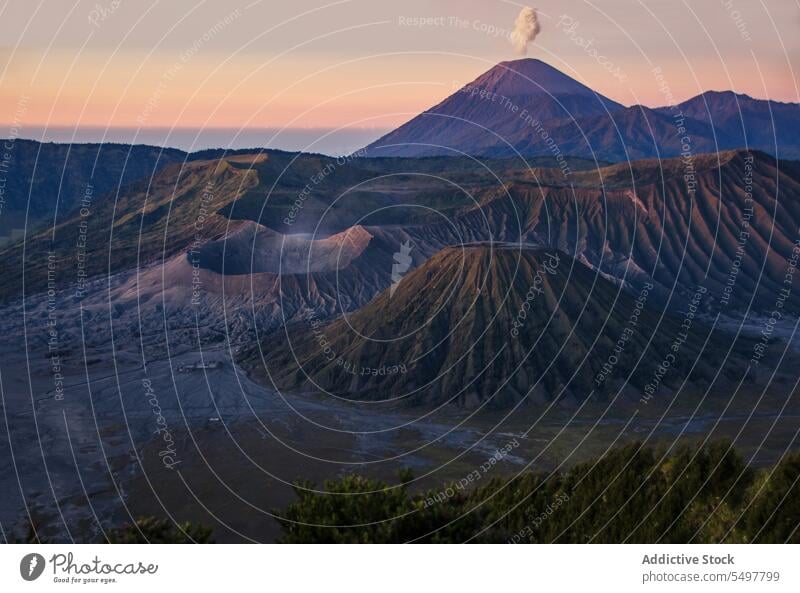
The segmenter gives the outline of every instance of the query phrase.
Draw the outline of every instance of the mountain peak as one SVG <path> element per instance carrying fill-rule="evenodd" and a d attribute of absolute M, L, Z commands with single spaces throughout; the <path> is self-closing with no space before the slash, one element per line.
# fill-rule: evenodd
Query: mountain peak
<path fill-rule="evenodd" d="M 501 62 L 433 107 L 366 147 L 371 156 L 420 156 L 447 155 L 459 152 L 470 154 L 489 154 L 498 149 L 504 156 L 517 145 L 522 147 L 536 144 L 542 153 L 553 155 L 552 150 L 546 143 L 548 132 L 535 131 L 536 122 L 548 122 L 548 128 L 553 129 L 566 122 L 572 122 L 576 117 L 605 114 L 623 109 L 621 105 L 603 96 L 539 59 L 521 59 Z M 570 137 L 581 137 L 578 130 L 570 130 Z"/>
<path fill-rule="evenodd" d="M 320 328 L 317 335 L 300 326 L 273 334 L 261 349 L 269 354 L 262 360 L 272 382 L 285 389 L 307 389 L 310 384 L 335 396 L 356 400 L 432 406 L 453 403 L 472 408 L 485 405 L 502 407 L 525 400 L 544 401 L 557 397 L 583 398 L 594 392 L 593 382 L 600 367 L 614 351 L 611 336 L 619 336 L 634 305 L 633 297 L 564 252 L 548 248 L 523 249 L 518 246 L 481 244 L 445 249 L 403 278 L 395 292 L 385 291 L 360 310 Z M 619 355 L 626 368 L 657 368 L 665 344 L 678 329 L 678 322 L 645 306 L 641 312 L 641 326 L 657 333 L 635 332 L 627 349 Z M 703 336 L 694 327 L 685 345 L 687 355 L 675 370 L 688 373 L 693 359 L 703 347 Z M 645 372 L 630 376 L 629 384 L 643 389 Z M 325 340 L 330 352 L 342 354 L 334 359 L 320 352 L 319 339 Z M 355 374 L 351 368 L 386 369 L 381 373 Z M 713 335 L 715 348 L 722 343 Z M 553 345 L 570 344 L 566 350 Z"/>
<path fill-rule="evenodd" d="M 468 86 L 482 88 L 511 97 L 520 96 L 550 95 L 554 96 L 565 95 L 578 95 L 596 97 L 610 104 L 614 102 L 598 94 L 590 88 L 543 61 L 532 58 L 521 59 L 501 62 L 477 78 Z"/>

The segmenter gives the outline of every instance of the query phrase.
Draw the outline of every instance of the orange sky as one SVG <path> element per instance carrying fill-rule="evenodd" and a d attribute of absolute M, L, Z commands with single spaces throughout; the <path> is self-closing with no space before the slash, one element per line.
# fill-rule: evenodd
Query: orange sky
<path fill-rule="evenodd" d="M 507 36 L 520 5 L 507 2 L 410 1 L 402 4 L 353 0 L 322 8 L 323 3 L 299 1 L 277 6 L 272 2 L 156 2 L 152 4 L 108 1 L 37 5 L 29 1 L 12 0 L 0 15 L 0 55 L 4 56 L 0 95 L 6 125 L 15 118 L 27 126 L 166 127 L 390 127 L 431 106 L 502 59 L 514 59 Z M 603 2 L 540 2 L 542 32 L 529 52 L 621 103 L 664 104 L 651 70 L 655 64 L 662 67 L 676 96 L 682 100 L 705 90 L 731 88 L 754 96 L 799 101 L 794 71 L 798 53 L 798 6 L 790 2 L 765 2 L 767 10 L 753 2 L 702 3 L 703 9 L 679 2 L 607 0 Z M 625 83 L 610 75 L 581 44 L 591 40 L 591 46 L 625 73 Z M 419 16 L 437 18 L 430 24 L 408 25 Z M 570 30 L 558 23 L 566 21 L 578 24 Z"/>

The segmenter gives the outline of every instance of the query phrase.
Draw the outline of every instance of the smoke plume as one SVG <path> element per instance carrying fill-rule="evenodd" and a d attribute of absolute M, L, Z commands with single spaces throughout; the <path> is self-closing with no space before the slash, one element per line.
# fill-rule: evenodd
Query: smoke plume
<path fill-rule="evenodd" d="M 534 40 L 540 31 L 540 26 L 537 15 L 536 10 L 529 7 L 524 7 L 520 12 L 515 21 L 515 26 L 511 36 L 511 42 L 515 49 L 516 53 L 523 56 L 527 54 L 527 45 Z"/>

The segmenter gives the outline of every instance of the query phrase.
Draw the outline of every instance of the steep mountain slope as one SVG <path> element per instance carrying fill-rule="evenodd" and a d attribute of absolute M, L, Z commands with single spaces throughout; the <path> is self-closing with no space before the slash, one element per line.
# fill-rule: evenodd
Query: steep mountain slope
<path fill-rule="evenodd" d="M 283 259 L 251 259 L 250 253 L 240 259 L 236 249 L 225 253 L 226 260 L 215 259 L 224 240 L 211 241 L 209 252 L 202 250 L 176 253 L 145 265 L 131 267 L 107 277 L 101 276 L 50 292 L 27 295 L 24 304 L 18 301 L 1 309 L 0 330 L 6 335 L 22 335 L 26 330 L 31 344 L 47 348 L 52 329 L 56 327 L 61 350 L 80 354 L 83 347 L 103 351 L 109 348 L 113 340 L 121 347 L 137 346 L 141 339 L 145 350 L 162 357 L 168 343 L 173 353 L 225 340 L 233 349 L 249 348 L 258 338 L 312 311 L 321 318 L 329 318 L 360 307 L 391 283 L 393 256 L 400 248 L 394 237 L 382 235 L 381 229 L 354 229 L 343 236 L 316 241 L 294 237 L 273 237 L 275 246 L 285 242 L 291 245 Z M 266 270 L 243 273 L 228 273 L 228 267 L 248 266 L 254 261 Z M 418 265 L 429 255 L 414 249 L 411 266 Z M 269 236 L 271 232 L 262 227 L 257 232 Z M 317 252 L 328 254 L 327 258 L 312 257 Z M 343 248 L 342 257 L 338 257 L 339 246 Z"/>
<path fill-rule="evenodd" d="M 433 107 L 368 146 L 368 156 L 389 155 L 411 157 L 461 153 L 495 157 L 548 155 L 563 158 L 567 156 L 616 161 L 678 156 L 686 150 L 684 144 L 695 154 L 748 147 L 765 151 L 785 159 L 796 159 L 800 154 L 800 105 L 759 100 L 729 92 L 707 92 L 678 105 L 653 109 L 638 105 L 627 108 L 595 92 L 539 60 L 523 59 L 499 64 Z"/>
<path fill-rule="evenodd" d="M 609 160 L 620 161 L 636 160 L 658 155 L 665 157 L 679 155 L 683 149 L 681 139 L 687 136 L 691 139 L 690 148 L 694 154 L 714 152 L 718 150 L 711 127 L 706 123 L 689 119 L 677 120 L 668 115 L 637 104 L 608 114 L 583 117 L 579 120 L 579 126 L 563 124 L 553 130 L 553 137 L 557 139 L 560 150 L 566 154 L 590 156 L 594 154 Z M 536 143 L 529 145 L 524 143 L 517 146 L 520 152 L 527 153 L 536 150 Z M 678 127 L 685 127 L 685 133 L 679 134 Z"/>
<path fill-rule="evenodd" d="M 755 99 L 747 95 L 735 93 L 731 91 L 709 91 L 679 104 L 676 110 L 696 120 L 712 125 L 720 138 L 719 143 L 721 149 L 744 147 L 763 150 L 785 159 L 800 159 L 800 104 Z M 667 107 L 661 111 L 671 111 Z"/>
<path fill-rule="evenodd" d="M 237 198 L 258 180 L 249 169 L 234 167 L 230 162 L 241 157 L 233 157 L 227 160 L 197 161 L 170 165 L 149 181 L 134 185 L 116 199 L 112 196 L 100 198 L 86 212 L 76 214 L 52 228 L 28 237 L 24 245 L 13 245 L 0 252 L 4 261 L 5 283 L 0 289 L 0 295 L 8 299 L 21 294 L 24 280 L 26 294 L 71 287 L 100 274 L 108 276 L 141 266 L 158 258 L 165 259 L 197 242 L 201 243 L 221 235 L 238 225 L 216 213 L 218 209 Z"/>
<path fill-rule="evenodd" d="M 515 153 L 509 146 L 528 145 L 528 155 L 536 152 L 529 148 L 534 145 L 540 154 L 550 154 L 538 127 L 539 123 L 551 129 L 553 122 L 568 122 L 575 118 L 600 114 L 621 109 L 621 105 L 597 93 L 545 63 L 534 58 L 500 63 L 443 101 L 366 147 L 370 156 L 411 156 L 454 155 L 461 151 L 471 154 L 492 154 L 498 156 L 510 156 Z"/>
<path fill-rule="evenodd" d="M 700 283 L 710 290 L 702 306 L 707 310 L 772 312 L 783 288 L 800 238 L 800 168 L 795 162 L 777 161 L 764 153 L 733 151 L 691 159 L 649 160 L 616 165 L 573 175 L 572 185 L 515 181 L 476 208 L 447 224 L 406 229 L 411 241 L 456 245 L 463 241 L 500 240 L 548 246 L 564 250 L 636 292 L 643 282 L 654 280 L 660 303 L 682 304 Z M 800 300 L 793 290 L 783 302 L 788 312 L 800 315 Z"/>
<path fill-rule="evenodd" d="M 344 268 L 365 251 L 373 237 L 367 230 L 360 226 L 355 226 L 331 236 L 313 240 L 303 235 L 283 235 L 249 220 L 228 236 L 204 244 L 194 251 L 201 266 L 219 273 L 233 275 L 266 272 L 277 274 L 300 274 Z"/>
<path fill-rule="evenodd" d="M 42 143 L 30 140 L 18 139 L 6 143 L 7 158 L 3 164 L 2 213 L 0 217 L 0 243 L 15 230 L 17 236 L 27 227 L 30 231 L 42 224 L 52 224 L 55 217 L 59 222 L 72 214 L 84 198 L 91 204 L 109 192 L 149 177 L 169 164 L 182 161 L 188 155 L 180 150 L 141 145 L 103 144 L 66 144 Z"/>
<path fill-rule="evenodd" d="M 514 168 L 514 163 L 493 162 L 504 184 L 477 164 L 457 159 L 359 159 L 340 166 L 325 157 L 280 154 L 240 155 L 167 167 L 150 185 L 120 196 L 119 201 L 100 199 L 88 217 L 76 216 L 18 246 L 2 251 L 6 267 L 0 296 L 18 304 L 7 311 L 7 332 L 21 332 L 26 321 L 30 335 L 46 340 L 49 315 L 57 316 L 61 339 L 87 340 L 99 347 L 110 340 L 110 326 L 98 322 L 112 319 L 118 339 L 170 330 L 179 343 L 224 339 L 243 347 L 283 325 L 312 314 L 321 320 L 359 309 L 392 284 L 398 253 L 409 250 L 408 273 L 446 247 L 488 241 L 554 248 L 569 254 L 635 296 L 650 282 L 647 306 L 681 312 L 701 285 L 706 291 L 696 308 L 704 314 L 722 313 L 739 318 L 745 312 L 769 316 L 779 305 L 787 320 L 800 314 L 800 300 L 793 286 L 800 217 L 800 165 L 756 152 L 735 151 L 691 159 L 647 160 L 573 172 L 567 179 L 560 169 Z M 352 182 L 365 188 L 337 216 L 339 224 L 388 205 L 398 213 L 383 224 L 368 214 L 358 225 L 312 233 L 284 234 L 248 216 L 236 217 L 245 198 L 268 209 L 274 194 L 283 191 L 288 200 L 275 209 L 284 218 L 293 206 L 301 180 L 332 163 L 342 170 L 327 175 L 315 194 L 323 208 L 302 207 L 312 231 L 340 201 L 327 197 L 345 194 Z M 450 194 L 419 179 L 445 177 L 468 189 L 469 201 Z M 19 304 L 24 263 L 26 315 Z M 78 308 L 94 319 L 87 334 Z M 50 314 L 46 289 L 56 292 L 55 308 Z M 418 165 L 427 175 L 409 174 Z M 434 215 L 418 216 L 416 210 L 433 211 Z M 292 181 L 282 187 L 282 172 Z"/>
<path fill-rule="evenodd" d="M 82 279 L 113 274 L 169 260 L 174 254 L 202 250 L 201 267 L 221 271 L 221 260 L 226 249 L 226 275 L 277 271 L 277 262 L 269 261 L 274 251 L 268 243 L 283 244 L 291 253 L 306 244 L 302 236 L 311 234 L 314 242 L 357 226 L 436 224 L 476 205 L 472 195 L 499 186 L 500 180 L 530 179 L 531 171 L 519 160 L 481 161 L 468 158 L 400 159 L 338 158 L 270 150 L 258 153 L 207 151 L 191 155 L 188 161 L 171 165 L 147 178 L 104 196 L 97 191 L 88 209 L 70 215 L 52 229 L 29 232 L 25 244 L 13 244 L 0 250 L 6 264 L 6 282 L 0 286 L 0 301 L 21 295 L 24 258 L 26 294 L 33 294 L 47 287 L 49 267 L 54 289 L 77 283 L 79 271 Z M 251 267 L 252 238 L 257 235 L 263 253 Z M 533 167 L 554 165 L 553 159 L 543 158 L 530 162 Z M 576 171 L 591 165 L 585 161 L 573 161 Z"/>
<path fill-rule="evenodd" d="M 660 304 L 681 305 L 700 282 L 709 288 L 708 309 L 771 311 L 783 286 L 800 225 L 800 170 L 794 162 L 778 161 L 762 153 L 737 151 L 685 160 L 640 161 L 572 173 L 567 180 L 559 169 L 502 170 L 503 186 L 493 176 L 461 171 L 451 174 L 469 195 L 422 181 L 448 175 L 446 169 L 434 175 L 383 174 L 360 166 L 382 160 L 361 159 L 342 168 L 343 181 L 334 172 L 302 203 L 296 226 L 275 225 L 290 231 L 320 228 L 313 236 L 280 233 L 265 223 L 286 217 L 297 202 L 297 186 L 283 186 L 280 174 L 287 167 L 272 155 L 230 157 L 221 161 L 198 161 L 159 173 L 149 190 L 122 195 L 117 203 L 101 200 L 86 221 L 78 216 L 57 226 L 54 238 L 48 232 L 29 239 L 25 247 L 27 295 L 47 287 L 49 267 L 55 288 L 75 284 L 80 270 L 86 278 L 143 267 L 182 254 L 206 272 L 227 276 L 313 274 L 314 295 L 288 307 L 298 311 L 315 302 L 329 312 L 360 306 L 389 285 L 394 255 L 402 242 L 412 245 L 412 267 L 446 246 L 479 241 L 513 241 L 562 249 L 636 292 L 643 282 L 654 280 Z M 8 275 L 0 291 L 8 299 L 20 294 L 23 251 L 20 245 L 3 251 Z M 328 205 L 326 195 L 342 196 L 355 178 L 364 187 L 347 202 L 336 198 Z M 794 292 L 785 300 L 788 311 L 800 310 Z M 374 209 L 395 211 L 385 221 L 371 214 Z M 312 172 L 322 163 L 306 162 L 302 156 L 297 162 Z M 270 281 L 270 294 L 289 283 Z M 343 281 L 346 269 L 355 272 L 352 281 Z M 336 224 L 325 225 L 337 208 Z M 399 159 L 413 170 L 415 160 Z M 75 246 L 86 237 L 84 253 Z M 242 217 L 252 203 L 256 212 Z M 397 161 L 382 162 L 390 171 Z M 349 221 L 362 221 L 355 227 L 346 226 Z M 275 209 L 269 217 L 258 212 Z"/>
<path fill-rule="evenodd" d="M 451 403 L 472 407 L 485 402 L 502 408 L 521 399 L 542 402 L 552 399 L 582 400 L 588 397 L 604 398 L 619 380 L 643 390 L 659 364 L 670 352 L 681 331 L 680 320 L 659 316 L 644 305 L 633 323 L 629 320 L 638 307 L 632 297 L 565 253 L 548 249 L 522 249 L 510 246 L 469 245 L 445 249 L 402 279 L 394 292 L 387 290 L 357 312 L 324 326 L 312 319 L 289 326 L 266 341 L 261 352 L 250 352 L 244 360 L 257 377 L 288 389 L 322 389 L 339 397 L 358 400 L 391 401 L 428 406 Z M 682 379 L 699 355 L 708 331 L 695 324 L 681 343 L 667 383 Z M 693 374 L 696 381 L 711 372 L 710 362 L 726 343 L 711 335 L 705 355 Z M 597 379 L 612 353 L 615 358 L 615 371 L 602 379 Z M 628 337 L 624 347 L 616 353 L 613 348 L 624 331 Z"/>

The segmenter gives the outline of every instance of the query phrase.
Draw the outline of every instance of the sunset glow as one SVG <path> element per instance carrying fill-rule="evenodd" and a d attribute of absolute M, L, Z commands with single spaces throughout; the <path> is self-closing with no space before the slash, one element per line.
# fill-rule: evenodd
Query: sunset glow
<path fill-rule="evenodd" d="M 26 98 L 23 123 L 30 128 L 66 127 L 85 128 L 391 128 L 433 105 L 498 61 L 514 58 L 509 38 L 515 7 L 501 2 L 478 7 L 455 2 L 405 3 L 400 14 L 383 5 L 354 1 L 306 11 L 276 7 L 260 2 L 240 7 L 184 3 L 157 4 L 143 16 L 133 4 L 121 3 L 114 9 L 91 3 L 44 8 L 29 18 L 21 1 L 7 5 L 0 24 L 5 65 L 0 85 L 6 127 L 17 103 Z M 651 73 L 655 66 L 661 67 L 679 101 L 711 89 L 731 89 L 754 96 L 796 102 L 799 91 L 790 70 L 797 55 L 797 6 L 772 1 L 769 12 L 747 4 L 729 18 L 723 6 L 697 8 L 694 20 L 686 21 L 687 11 L 673 11 L 671 1 L 631 7 L 630 2 L 609 2 L 596 9 L 587 4 L 563 14 L 556 1 L 540 5 L 541 32 L 529 52 L 622 104 L 662 105 L 665 101 Z M 15 45 L 28 19 L 36 25 L 36 35 L 26 35 L 24 44 Z M 693 52 L 690 64 L 684 55 Z"/>

